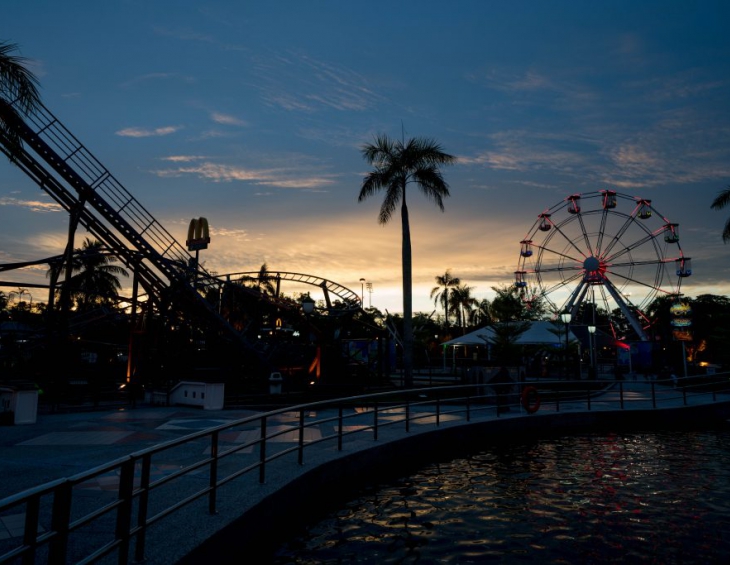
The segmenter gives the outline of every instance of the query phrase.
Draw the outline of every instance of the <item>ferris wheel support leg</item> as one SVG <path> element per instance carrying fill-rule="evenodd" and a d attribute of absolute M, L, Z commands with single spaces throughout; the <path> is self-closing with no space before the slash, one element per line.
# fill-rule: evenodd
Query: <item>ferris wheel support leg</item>
<path fill-rule="evenodd" d="M 604 283 L 605 287 L 611 295 L 614 300 L 619 306 L 620 309 L 642 341 L 648 341 L 648 338 L 636 317 L 629 309 L 624 300 L 612 284 L 607 279 Z"/>
<path fill-rule="evenodd" d="M 576 315 L 577 306 L 581 303 L 588 289 L 588 285 L 586 284 L 585 280 L 581 280 L 580 284 L 576 288 L 569 298 L 566 304 L 566 311 L 570 312 L 572 317 Z"/>

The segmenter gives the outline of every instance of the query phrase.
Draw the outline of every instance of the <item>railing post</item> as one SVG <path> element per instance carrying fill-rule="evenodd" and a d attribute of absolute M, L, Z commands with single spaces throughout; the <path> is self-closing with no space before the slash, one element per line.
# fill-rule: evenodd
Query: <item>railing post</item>
<path fill-rule="evenodd" d="M 217 514 L 216 501 L 217 503 L 217 476 L 219 453 L 219 431 L 215 430 L 211 436 L 211 453 L 210 476 L 209 486 L 211 490 L 209 494 L 209 514 L 213 515 Z"/>
<path fill-rule="evenodd" d="M 655 386 L 655 382 L 652 381 L 651 385 L 652 399 L 652 404 L 654 409 L 656 409 L 656 403 Z"/>
<path fill-rule="evenodd" d="M 436 400 L 436 426 L 439 427 L 440 425 L 440 400 L 438 397 Z"/>
<path fill-rule="evenodd" d="M 300 409 L 299 414 L 299 426 L 298 449 L 298 464 L 303 466 L 304 460 L 304 455 L 303 457 L 304 449 L 304 409 Z"/>
<path fill-rule="evenodd" d="M 466 403 L 466 419 L 468 423 L 470 420 L 470 401 L 471 397 L 470 394 L 467 394 Z"/>
<path fill-rule="evenodd" d="M 620 407 L 623 411 L 624 407 L 624 396 L 623 381 L 619 381 L 620 393 Z"/>
<path fill-rule="evenodd" d="M 260 425 L 261 431 L 259 449 L 260 452 L 259 457 L 259 481 L 262 485 L 265 481 L 265 472 L 266 450 L 267 421 L 266 416 L 262 416 Z"/>
<path fill-rule="evenodd" d="M 122 541 L 119 547 L 118 560 L 119 565 L 126 565 L 129 560 L 130 530 L 132 511 L 132 502 L 134 483 L 134 469 L 136 464 L 135 460 L 130 458 L 122 463 L 120 471 L 120 477 L 118 491 L 118 498 L 121 502 L 117 508 L 115 532 L 115 539 Z"/>
<path fill-rule="evenodd" d="M 146 526 L 149 496 L 149 489 L 151 469 L 151 453 L 146 453 L 142 459 L 142 464 L 140 482 L 140 491 L 137 519 L 137 526 L 139 530 L 136 537 L 135 550 L 135 561 L 139 563 L 145 561 L 146 537 Z"/>
<path fill-rule="evenodd" d="M 560 412 L 560 392 L 558 388 L 556 391 L 556 412 Z"/>
<path fill-rule="evenodd" d="M 373 425 L 374 437 L 374 441 L 378 441 L 378 425 L 379 407 L 377 401 L 376 401 L 373 408 L 374 412 L 374 420 Z"/>
<path fill-rule="evenodd" d="M 683 386 L 682 390 L 683 394 L 683 403 L 685 407 L 687 404 L 687 393 L 686 386 Z"/>
<path fill-rule="evenodd" d="M 343 408 L 341 403 L 338 407 L 338 451 L 342 451 L 343 443 Z"/>
<path fill-rule="evenodd" d="M 49 554 L 49 563 L 66 563 L 67 559 L 67 552 L 71 506 L 72 491 L 70 483 L 66 482 L 57 487 L 54 492 L 54 496 L 51 523 L 51 529 L 58 534 L 50 541 Z"/>
<path fill-rule="evenodd" d="M 410 432 L 410 400 L 406 401 L 405 409 L 406 413 L 405 414 L 405 429 L 407 433 Z"/>
<path fill-rule="evenodd" d="M 35 495 L 26 503 L 25 509 L 26 513 L 25 516 L 23 538 L 23 544 L 27 547 L 32 548 L 32 552 L 24 554 L 23 559 L 23 565 L 32 565 L 35 561 L 35 555 L 37 544 L 38 525 L 40 504 L 40 495 Z"/>
<path fill-rule="evenodd" d="M 591 391 L 589 386 L 587 389 L 587 408 L 590 412 L 591 408 Z"/>

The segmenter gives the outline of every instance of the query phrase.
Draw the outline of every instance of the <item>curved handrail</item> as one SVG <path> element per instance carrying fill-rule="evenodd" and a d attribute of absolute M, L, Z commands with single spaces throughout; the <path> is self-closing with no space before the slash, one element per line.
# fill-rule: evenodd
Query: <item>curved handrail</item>
<path fill-rule="evenodd" d="M 419 431 L 503 417 L 503 408 L 515 409 L 509 417 L 536 418 L 520 409 L 519 386 L 534 386 L 542 398 L 540 413 L 557 412 L 571 403 L 571 410 L 623 410 L 694 406 L 722 401 L 730 407 L 730 381 L 727 374 L 678 379 L 676 387 L 672 381 L 553 381 L 531 380 L 517 383 L 503 404 L 489 383 L 479 383 L 399 390 L 293 405 L 239 419 L 140 450 L 84 472 L 29 489 L 0 501 L 0 515 L 21 507 L 26 513 L 24 538 L 10 548 L 8 540 L 0 541 L 0 564 L 21 557 L 33 560 L 39 552 L 47 552 L 49 562 L 68 562 L 71 539 L 75 550 L 85 550 L 72 558 L 90 563 L 116 551 L 119 563 L 134 561 L 144 560 L 146 537 L 149 527 L 165 518 L 174 519 L 176 512 L 207 496 L 209 513 L 216 513 L 218 488 L 252 473 L 259 484 L 265 484 L 269 467 L 274 464 L 293 465 L 286 456 L 296 453 L 298 466 L 305 465 L 305 453 L 313 454 L 319 445 L 336 442 L 337 452 L 327 451 L 328 457 L 344 450 L 345 439 L 368 437 L 379 442 L 385 429 L 395 438 L 411 432 L 411 423 L 422 422 Z M 116 496 L 100 495 L 100 503 L 71 518 L 71 507 L 79 502 L 74 499 L 74 487 L 110 472 L 120 476 Z M 206 454 L 159 478 L 153 479 L 150 472 L 153 465 L 162 463 L 174 450 L 194 445 L 199 453 L 201 439 L 208 447 Z M 108 536 L 95 546 L 88 535 L 79 540 L 83 527 L 99 520 L 108 520 L 111 513 L 116 523 L 113 539 Z M 257 431 L 254 437 L 230 446 L 220 446 L 221 433 L 250 430 L 255 424 Z M 291 423 L 291 414 L 297 414 L 296 422 L 280 429 L 271 429 L 270 423 L 285 419 Z M 189 480 L 193 473 L 207 470 L 209 477 L 205 484 Z M 305 436 L 308 429 L 332 430 L 308 441 Z M 160 494 L 162 486 L 175 486 L 175 496 Z M 281 441 L 288 433 L 294 436 L 289 445 Z M 90 503 L 86 495 L 81 502 Z"/>

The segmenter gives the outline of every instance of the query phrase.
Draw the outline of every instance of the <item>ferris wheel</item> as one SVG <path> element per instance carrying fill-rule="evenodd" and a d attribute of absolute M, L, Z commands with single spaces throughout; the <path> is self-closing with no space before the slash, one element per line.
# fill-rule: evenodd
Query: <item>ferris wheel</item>
<path fill-rule="evenodd" d="M 607 317 L 619 310 L 640 340 L 647 340 L 647 324 L 642 312 L 657 296 L 679 296 L 682 279 L 692 274 L 690 258 L 685 257 L 680 246 L 678 226 L 659 213 L 649 200 L 605 190 L 580 194 L 573 194 L 541 213 L 521 243 L 518 269 L 515 273 L 515 284 L 525 297 L 542 298 L 556 314 L 569 312 L 577 324 L 576 313 L 590 311 L 595 325 L 596 310 L 602 310 Z"/>

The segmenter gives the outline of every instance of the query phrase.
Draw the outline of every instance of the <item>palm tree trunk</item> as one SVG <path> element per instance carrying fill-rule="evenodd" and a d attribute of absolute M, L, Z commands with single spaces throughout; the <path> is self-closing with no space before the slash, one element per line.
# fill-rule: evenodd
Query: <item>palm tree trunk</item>
<path fill-rule="evenodd" d="M 448 317 L 449 313 L 449 291 L 447 286 L 444 290 L 445 296 L 444 302 L 445 306 L 445 327 L 448 328 L 449 326 L 449 321 Z"/>
<path fill-rule="evenodd" d="M 411 388 L 413 384 L 412 364 L 413 354 L 412 306 L 412 256 L 408 210 L 405 199 L 405 190 L 404 190 L 401 210 L 402 224 L 402 256 L 403 300 L 403 359 L 404 385 Z"/>

